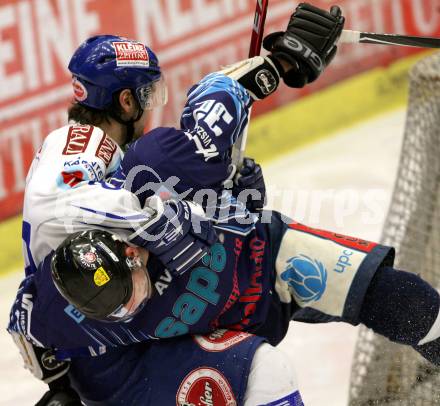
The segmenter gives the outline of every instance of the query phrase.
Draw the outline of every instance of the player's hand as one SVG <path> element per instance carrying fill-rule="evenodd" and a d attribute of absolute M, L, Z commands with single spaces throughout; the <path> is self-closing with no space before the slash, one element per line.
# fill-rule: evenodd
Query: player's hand
<path fill-rule="evenodd" d="M 252 159 L 245 157 L 243 161 L 243 164 L 239 172 L 234 176 L 233 181 L 232 194 L 239 200 L 246 204 L 246 207 L 251 213 L 262 209 L 265 205 L 266 191 L 265 183 L 261 166 Z"/>
<path fill-rule="evenodd" d="M 292 69 L 285 71 L 283 78 L 287 86 L 299 88 L 317 79 L 324 69 L 332 60 L 337 50 L 336 44 L 343 28 L 345 20 L 341 13 L 341 9 L 337 6 L 332 6 L 329 12 L 306 3 L 300 3 L 291 17 L 286 32 L 277 32 L 270 34 L 264 38 L 263 45 L 266 50 L 270 51 L 274 57 L 291 65 Z"/>
<path fill-rule="evenodd" d="M 202 208 L 192 203 L 185 201 L 170 200 L 162 202 L 156 195 L 147 200 L 147 204 L 157 212 L 155 219 L 140 230 L 136 232 L 137 236 L 131 240 L 134 244 L 142 246 L 158 257 L 167 269 L 177 274 L 181 274 L 192 267 L 207 253 L 209 249 L 218 239 L 212 223 L 205 215 Z"/>

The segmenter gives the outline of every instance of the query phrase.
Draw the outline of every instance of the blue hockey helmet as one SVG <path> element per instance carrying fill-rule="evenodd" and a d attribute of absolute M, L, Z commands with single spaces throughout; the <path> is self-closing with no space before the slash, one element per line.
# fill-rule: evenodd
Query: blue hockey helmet
<path fill-rule="evenodd" d="M 68 68 L 72 74 L 72 83 L 76 102 L 89 107 L 100 110 L 107 110 L 112 104 L 114 92 L 124 89 L 131 89 L 142 109 L 151 109 L 159 105 L 164 105 L 167 100 L 167 94 L 166 87 L 157 57 L 149 47 L 137 41 L 114 35 L 98 35 L 88 39 L 80 45 L 71 58 Z"/>

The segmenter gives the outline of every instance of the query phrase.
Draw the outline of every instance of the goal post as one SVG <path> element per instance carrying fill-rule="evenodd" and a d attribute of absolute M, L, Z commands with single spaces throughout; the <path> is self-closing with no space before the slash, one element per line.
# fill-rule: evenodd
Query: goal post
<path fill-rule="evenodd" d="M 409 77 L 409 95 L 404 134 L 399 165 L 393 194 L 381 237 L 381 243 L 395 247 L 397 252 L 395 268 L 417 273 L 434 286 L 440 288 L 440 53 L 435 53 L 417 62 L 411 70 Z M 432 365 L 413 349 L 405 346 L 393 343 L 362 326 L 359 331 L 352 367 L 349 398 L 349 406 L 385 405 L 410 406 L 440 404 L 440 369 Z"/>

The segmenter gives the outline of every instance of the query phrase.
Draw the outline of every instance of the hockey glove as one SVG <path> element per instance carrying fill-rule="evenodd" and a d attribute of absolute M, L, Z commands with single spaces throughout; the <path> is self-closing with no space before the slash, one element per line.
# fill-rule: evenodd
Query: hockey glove
<path fill-rule="evenodd" d="M 170 200 L 163 202 L 156 195 L 146 201 L 150 207 L 156 210 L 157 214 L 153 220 L 130 236 L 129 240 L 135 244 L 144 247 L 159 259 L 167 269 L 177 274 L 181 274 L 195 265 L 208 251 L 210 247 L 218 240 L 212 223 L 204 214 L 202 208 L 194 204 L 184 201 Z"/>
<path fill-rule="evenodd" d="M 251 213 L 262 209 L 265 205 L 266 191 L 265 183 L 262 170 L 260 165 L 250 158 L 244 158 L 242 167 L 238 173 L 234 176 L 233 180 L 232 195 L 244 203 L 245 203 L 246 207 Z"/>
<path fill-rule="evenodd" d="M 24 367 L 29 370 L 36 378 L 48 384 L 58 379 L 66 374 L 70 366 L 69 361 L 60 361 L 56 360 L 53 350 L 37 346 L 29 341 L 21 334 L 12 330 L 11 333 L 12 337 L 19 350 L 24 362 Z"/>
<path fill-rule="evenodd" d="M 263 57 L 261 56 L 257 56 L 233 64 L 225 67 L 219 72 L 224 74 L 239 82 L 248 92 L 254 101 L 263 99 L 273 93 L 278 87 L 280 80 L 280 72 L 284 72 L 280 63 L 274 57 L 270 56 Z"/>
<path fill-rule="evenodd" d="M 70 364 L 68 361 L 60 361 L 56 360 L 53 350 L 36 346 L 25 338 L 24 335 L 14 331 L 10 331 L 11 335 L 21 354 L 23 359 L 25 368 L 29 370 L 37 379 L 41 380 L 49 385 L 49 389 L 36 404 L 36 406 L 54 405 L 65 406 L 78 406 L 82 404 L 78 395 L 70 386 L 67 374 Z"/>
<path fill-rule="evenodd" d="M 286 32 L 274 32 L 264 38 L 263 45 L 266 50 L 271 51 L 274 57 L 288 62 L 293 68 L 284 73 L 283 78 L 286 85 L 290 87 L 300 88 L 317 79 L 336 54 L 337 48 L 336 44 L 343 28 L 345 20 L 341 13 L 341 9 L 337 6 L 331 6 L 330 13 L 306 3 L 300 3 L 291 17 Z"/>

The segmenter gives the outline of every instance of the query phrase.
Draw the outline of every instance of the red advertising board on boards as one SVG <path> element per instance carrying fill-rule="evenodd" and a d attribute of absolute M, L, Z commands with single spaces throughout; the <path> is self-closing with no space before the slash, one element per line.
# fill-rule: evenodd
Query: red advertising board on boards
<path fill-rule="evenodd" d="M 66 67 L 72 53 L 85 38 L 96 34 L 111 33 L 133 38 L 148 45 L 157 53 L 168 83 L 170 99 L 168 106 L 154 113 L 152 125 L 177 125 L 188 88 L 207 73 L 247 56 L 249 46 L 255 1 L 217 0 L 133 0 L 129 1 L 95 0 L 27 0 L 15 1 L 1 0 L 0 8 L 0 220 L 20 212 L 26 174 L 33 156 L 48 132 L 66 123 L 66 108 L 73 96 L 73 91 L 82 92 L 77 87 L 73 87 Z M 339 0 L 347 21 L 346 28 L 364 31 L 397 33 L 428 36 L 440 36 L 440 16 L 438 0 Z M 398 58 L 421 50 L 401 47 L 347 45 L 342 47 L 331 67 L 316 83 L 301 91 L 282 88 L 267 100 L 259 103 L 254 109 L 254 115 L 271 109 L 352 75 L 379 65 L 385 65 Z M 265 32 L 283 29 L 296 3 L 290 0 L 271 0 L 267 16 Z M 333 2 L 323 0 L 310 2 L 327 9 Z M 121 47 L 122 59 L 126 55 Z"/>

